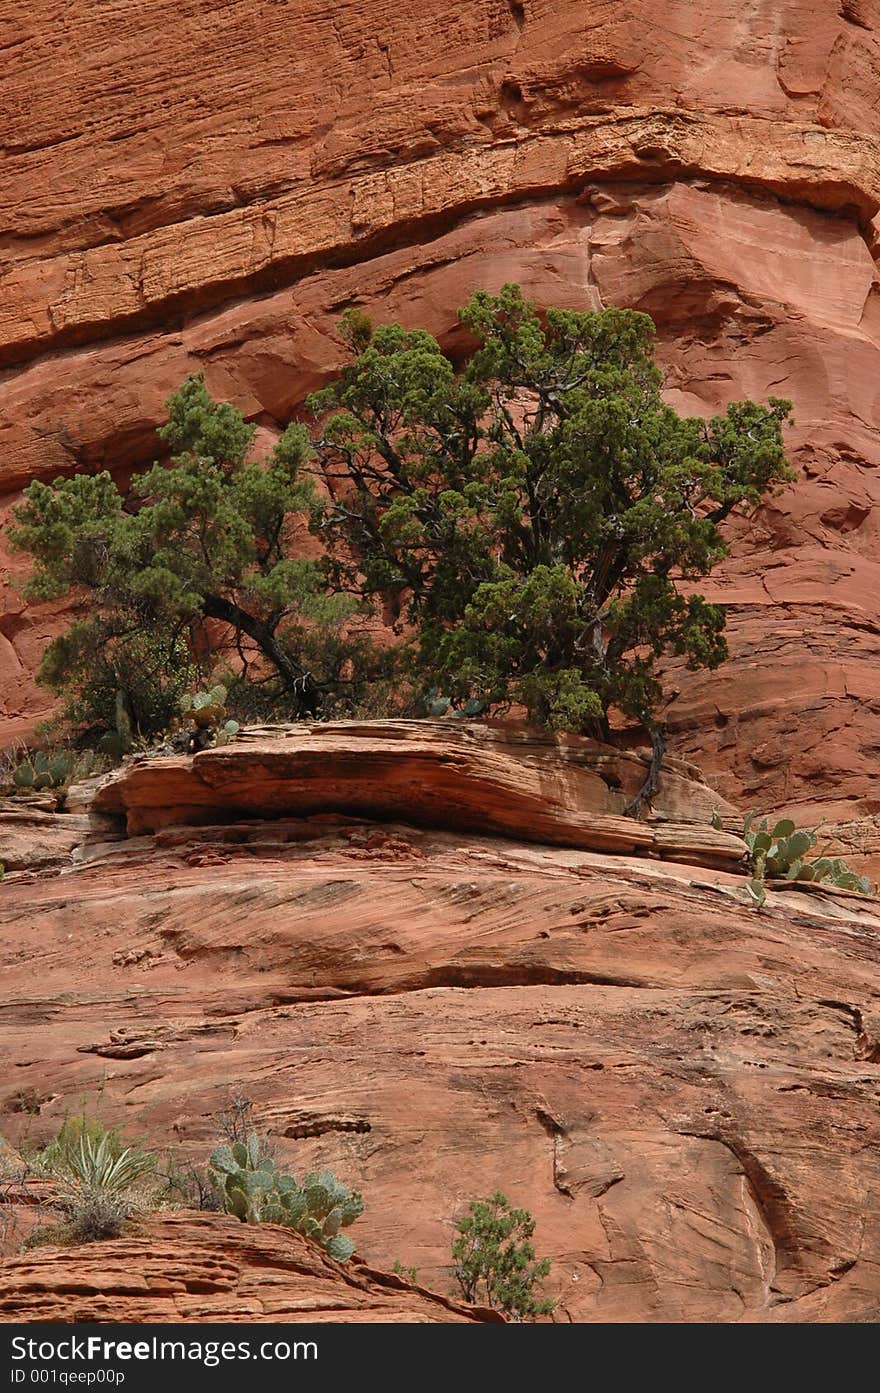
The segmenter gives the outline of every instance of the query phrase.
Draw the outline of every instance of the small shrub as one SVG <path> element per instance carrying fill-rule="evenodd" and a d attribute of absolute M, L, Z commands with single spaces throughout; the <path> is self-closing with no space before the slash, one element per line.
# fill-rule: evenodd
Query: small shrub
<path fill-rule="evenodd" d="M 394 1262 L 391 1270 L 395 1274 L 414 1284 L 418 1283 L 418 1270 L 413 1266 L 407 1266 L 401 1263 L 399 1259 Z"/>
<path fill-rule="evenodd" d="M 226 1212 L 236 1215 L 243 1222 L 281 1224 L 315 1240 L 330 1256 L 343 1263 L 351 1256 L 356 1245 L 338 1230 L 348 1226 L 363 1212 L 364 1204 L 359 1192 L 351 1191 L 328 1170 L 306 1174 L 301 1186 L 292 1176 L 280 1173 L 255 1132 L 246 1139 L 217 1147 L 212 1153 L 210 1163 Z"/>
<path fill-rule="evenodd" d="M 255 1105 L 253 1100 L 241 1091 L 237 1091 L 230 1098 L 228 1105 L 218 1116 L 217 1123 L 220 1135 L 230 1143 L 240 1142 L 247 1143 L 249 1136 L 256 1131 L 254 1116 Z M 267 1136 L 259 1137 L 260 1159 L 274 1157 L 274 1146 Z"/>
<path fill-rule="evenodd" d="M 0 1183 L 24 1183 L 30 1173 L 30 1167 L 28 1163 L 18 1150 L 13 1150 L 9 1143 L 0 1134 Z"/>
<path fill-rule="evenodd" d="M 136 1207 L 120 1193 L 99 1188 L 85 1187 L 60 1197 L 56 1202 L 57 1206 L 66 1217 L 66 1238 L 68 1242 L 83 1243 L 105 1240 L 119 1237 L 127 1220 L 132 1217 Z"/>
<path fill-rule="evenodd" d="M 539 1298 L 536 1293 L 551 1266 L 550 1259 L 535 1260 L 535 1252 L 531 1242 L 535 1222 L 528 1210 L 511 1208 L 506 1197 L 498 1190 L 490 1198 L 470 1202 L 467 1213 L 457 1225 L 457 1235 L 452 1244 L 453 1273 L 467 1302 L 485 1304 L 517 1322 L 552 1312 L 553 1302 Z"/>
<path fill-rule="evenodd" d="M 209 1170 L 191 1164 L 178 1166 L 169 1152 L 161 1177 L 163 1184 L 158 1200 L 167 1207 L 193 1209 L 203 1212 L 217 1212 L 223 1210 L 223 1201 L 213 1176 Z"/>
<path fill-rule="evenodd" d="M 83 743 L 96 744 L 100 751 L 116 759 L 124 757 L 138 740 L 149 743 L 164 731 L 178 712 L 181 697 L 200 681 L 200 668 L 192 658 L 187 644 L 181 636 L 147 628 L 113 638 L 99 621 L 75 622 L 69 632 L 50 645 L 41 667 L 41 681 L 64 699 L 60 728 L 77 730 Z"/>

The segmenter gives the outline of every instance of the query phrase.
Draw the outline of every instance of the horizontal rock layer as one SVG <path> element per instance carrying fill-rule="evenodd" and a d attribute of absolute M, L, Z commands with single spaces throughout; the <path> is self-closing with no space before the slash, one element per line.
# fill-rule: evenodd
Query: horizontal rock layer
<path fill-rule="evenodd" d="M 171 826 L 322 813 L 345 813 L 469 831 L 511 833 L 539 842 L 737 867 L 747 851 L 741 837 L 710 827 L 713 810 L 737 816 L 690 768 L 673 759 L 662 774 L 651 823 L 623 816 L 626 804 L 638 793 L 648 772 L 648 760 L 578 737 L 555 738 L 451 720 L 304 724 L 250 731 L 229 744 L 191 756 L 139 758 L 70 797 L 71 807 L 86 806 L 101 818 L 123 816 L 129 835 Z"/>
<path fill-rule="evenodd" d="M 0 314 L 0 361 L 22 361 L 38 351 L 103 336 L 109 327 L 126 330 L 274 286 L 312 270 L 317 263 L 357 262 L 405 242 L 418 243 L 476 210 L 581 190 L 589 180 L 646 178 L 652 184 L 676 176 L 710 176 L 793 197 L 811 208 L 843 212 L 867 226 L 880 210 L 880 141 L 752 118 L 697 117 L 675 112 L 621 109 L 601 117 L 567 121 L 560 127 L 521 132 L 506 139 L 454 149 L 349 178 L 307 179 L 288 193 L 241 208 L 187 221 L 182 239 L 179 225 L 16 266 L 0 278 L 5 314 Z"/>

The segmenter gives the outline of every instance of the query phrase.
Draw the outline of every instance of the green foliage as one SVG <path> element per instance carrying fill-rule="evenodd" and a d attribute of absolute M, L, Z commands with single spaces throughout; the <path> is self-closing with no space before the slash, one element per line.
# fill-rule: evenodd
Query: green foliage
<path fill-rule="evenodd" d="M 114 1129 L 105 1129 L 97 1120 L 82 1115 L 67 1118 L 56 1136 L 35 1159 L 39 1167 L 59 1181 L 58 1195 L 51 1202 L 67 1219 L 66 1228 L 60 1236 L 71 1242 L 89 1242 L 118 1236 L 125 1222 L 139 1207 L 139 1197 L 156 1174 L 156 1156 L 137 1147 L 126 1146 Z"/>
<path fill-rule="evenodd" d="M 97 1139 L 87 1134 L 82 1134 L 78 1147 L 69 1149 L 54 1165 L 56 1172 L 60 1169 L 83 1186 L 110 1192 L 128 1191 L 147 1174 L 155 1171 L 155 1157 L 131 1147 L 119 1149 L 109 1133 Z"/>
<path fill-rule="evenodd" d="M 226 703 L 228 692 L 225 684 L 217 683 L 209 689 L 186 694 L 181 700 L 180 708 L 184 723 L 216 745 L 226 744 L 239 732 L 240 726 L 236 720 L 227 718 Z"/>
<path fill-rule="evenodd" d="M 96 1144 L 106 1139 L 114 1155 L 125 1149 L 116 1129 L 107 1129 L 97 1119 L 83 1113 L 66 1116 L 56 1135 L 34 1158 L 40 1167 L 50 1171 L 66 1168 L 69 1158 L 77 1153 L 84 1139 Z"/>
<path fill-rule="evenodd" d="M 136 632 L 119 632 L 130 621 L 118 611 L 109 611 L 85 621 L 79 620 L 49 645 L 40 668 L 40 681 L 65 698 L 64 718 L 70 724 L 94 733 L 99 750 L 117 760 L 131 751 L 136 739 L 148 740 L 166 729 L 178 711 L 181 696 L 199 682 L 200 672 L 184 636 L 158 624 Z"/>
<path fill-rule="evenodd" d="M 69 783 L 76 768 L 81 772 L 90 772 L 91 764 L 88 758 L 78 758 L 74 752 L 61 750 L 54 752 L 39 751 L 25 756 L 12 770 L 12 781 L 16 789 L 38 791 L 61 788 Z"/>
<path fill-rule="evenodd" d="M 57 1175 L 67 1176 L 86 1184 L 115 1190 L 129 1188 L 138 1180 L 156 1169 L 156 1157 L 135 1147 L 127 1147 L 115 1129 L 107 1129 L 96 1119 L 83 1113 L 67 1117 L 56 1135 L 35 1158 L 42 1169 Z"/>
<path fill-rule="evenodd" d="M 419 702 L 419 714 L 435 718 L 448 715 L 452 718 L 467 719 L 473 719 L 484 713 L 487 704 L 479 698 L 471 698 L 459 706 L 453 706 L 451 697 L 440 695 L 436 686 L 425 693 Z"/>
<path fill-rule="evenodd" d="M 392 1266 L 391 1271 L 395 1274 L 414 1284 L 418 1283 L 418 1270 L 413 1266 L 405 1266 L 398 1258 Z"/>
<path fill-rule="evenodd" d="M 72 719 L 100 721 L 126 743 L 118 726 L 116 696 L 122 690 L 133 732 L 145 737 L 168 727 L 184 692 L 194 686 L 192 654 L 204 644 L 204 621 L 220 621 L 239 645 L 244 637 L 289 687 L 309 682 L 284 639 L 284 626 L 292 617 L 297 623 L 324 604 L 322 575 L 316 562 L 296 558 L 290 515 L 312 507 L 311 483 L 300 474 L 309 449 L 305 429 L 294 423 L 283 433 L 267 462 L 246 462 L 254 430 L 230 404 L 213 401 L 201 377 L 190 377 L 168 401 L 168 423 L 159 433 L 172 451 L 171 460 L 133 478 L 130 495 L 124 498 L 108 472 L 28 485 L 8 533 L 13 546 L 31 552 L 37 566 L 26 592 L 34 598 L 58 597 L 84 589 L 91 594 L 90 614 L 49 646 L 40 671 L 41 681 L 70 699 Z"/>
<path fill-rule="evenodd" d="M 183 715 L 192 720 L 196 726 L 204 728 L 215 728 L 224 719 L 227 690 L 224 685 L 217 683 L 209 690 L 202 690 L 187 694 L 181 700 L 181 711 Z"/>
<path fill-rule="evenodd" d="M 818 845 L 818 829 L 797 829 L 790 819 L 779 820 L 771 829 L 766 818 L 755 827 L 755 813 L 750 813 L 746 818 L 742 835 L 748 849 L 748 860 L 751 876 L 746 888 L 753 901 L 760 907 L 766 902 L 765 880 L 823 883 L 868 894 L 873 893 L 868 877 L 858 875 L 840 858 L 823 855 L 807 857 Z M 713 813 L 713 825 L 720 826 L 718 815 Z"/>
<path fill-rule="evenodd" d="M 552 1312 L 553 1303 L 537 1294 L 551 1266 L 549 1258 L 536 1261 L 531 1241 L 536 1223 L 528 1211 L 511 1207 L 503 1194 L 497 1190 L 490 1198 L 469 1203 L 467 1214 L 459 1221 L 452 1249 L 454 1275 L 466 1300 L 488 1305 L 516 1322 Z"/>
<path fill-rule="evenodd" d="M 741 401 L 709 421 L 680 417 L 660 396 L 660 374 L 653 361 L 653 325 L 646 315 L 624 310 L 579 313 L 550 309 L 542 319 L 510 284 L 495 297 L 480 291 L 459 314 L 477 348 L 458 372 L 429 334 L 349 317 L 342 328 L 356 355 L 337 381 L 310 399 L 310 408 L 324 419 L 317 452 L 331 496 L 314 522 L 329 550 L 328 574 L 335 584 L 381 597 L 415 629 L 410 662 L 419 679 L 458 709 L 471 699 L 501 709 L 516 701 L 546 727 L 607 736 L 611 708 L 652 728 L 662 693 L 654 663 L 665 653 L 681 654 L 692 667 L 716 667 L 726 655 L 723 611 L 679 585 L 707 575 L 727 551 L 719 526 L 735 508 L 753 507 L 793 474 L 786 464 L 781 434 L 791 404 L 773 397 L 767 407 Z"/>
<path fill-rule="evenodd" d="M 782 435 L 791 404 L 736 402 L 710 421 L 681 417 L 662 400 L 650 318 L 625 310 L 537 313 L 514 284 L 493 295 L 480 291 L 459 313 L 473 350 L 457 368 L 427 332 L 371 323 L 361 311 L 346 311 L 340 328 L 353 356 L 336 381 L 309 400 L 321 422 L 318 440 L 291 422 L 266 461 L 250 459 L 254 430 L 231 404 L 214 401 L 201 376 L 190 376 L 168 401 L 168 423 L 159 431 L 171 458 L 136 476 L 124 496 L 108 472 L 29 484 L 8 533 L 11 544 L 32 554 L 31 598 L 87 597 L 88 609 L 44 654 L 39 679 L 65 698 L 67 719 L 103 738 L 103 749 L 117 757 L 166 729 L 203 678 L 198 657 L 213 650 L 220 628 L 244 675 L 232 692 L 235 716 L 260 703 L 283 718 L 368 712 L 371 700 L 401 711 L 421 692 L 426 712 L 472 715 L 523 705 L 532 719 L 551 729 L 609 737 L 611 715 L 642 723 L 656 753 L 646 791 L 662 755 L 659 659 L 678 654 L 692 667 L 716 667 L 726 656 L 723 612 L 693 589 L 727 553 L 721 527 L 733 510 L 753 508 L 793 475 L 786 463 Z M 400 641 L 395 655 L 352 633 L 354 613 L 380 604 Z M 306 513 L 326 552 L 318 560 L 302 556 L 295 521 Z M 323 496 L 313 490 L 309 471 L 322 475 Z"/>
<path fill-rule="evenodd" d="M 242 1221 L 251 1223 L 270 1222 L 290 1227 L 317 1242 L 332 1257 L 342 1263 L 354 1252 L 354 1242 L 340 1233 L 340 1229 L 349 1226 L 364 1210 L 361 1196 L 336 1180 L 331 1171 L 310 1172 L 300 1185 L 290 1176 L 280 1172 L 254 1132 L 245 1139 L 217 1147 L 211 1155 L 211 1169 L 217 1185 L 223 1196 L 224 1208 Z"/>
<path fill-rule="evenodd" d="M 63 795 L 70 784 L 101 770 L 102 763 L 93 750 L 78 750 L 68 747 L 52 747 L 35 751 L 23 745 L 7 752 L 0 762 L 0 793 L 25 794 L 51 792 Z"/>

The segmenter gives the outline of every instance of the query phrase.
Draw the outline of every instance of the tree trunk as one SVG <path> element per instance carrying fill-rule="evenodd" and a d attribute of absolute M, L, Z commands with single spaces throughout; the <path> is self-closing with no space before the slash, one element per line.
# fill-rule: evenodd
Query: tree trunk
<path fill-rule="evenodd" d="M 650 737 L 652 745 L 652 756 L 647 777 L 636 796 L 625 808 L 625 814 L 638 819 L 645 805 L 650 805 L 658 787 L 659 773 L 665 751 L 665 738 L 660 728 L 645 721 L 645 727 Z"/>
<path fill-rule="evenodd" d="M 202 610 L 205 617 L 220 620 L 241 631 L 254 641 L 263 655 L 275 668 L 289 693 L 296 698 L 299 716 L 316 716 L 320 710 L 321 698 L 319 687 L 310 673 L 297 664 L 279 643 L 273 630 L 265 622 L 224 597 L 216 594 L 208 594 L 203 597 Z"/>

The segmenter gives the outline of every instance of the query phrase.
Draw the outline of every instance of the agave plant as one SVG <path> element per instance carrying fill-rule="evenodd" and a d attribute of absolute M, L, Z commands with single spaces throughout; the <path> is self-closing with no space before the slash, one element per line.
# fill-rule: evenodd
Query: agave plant
<path fill-rule="evenodd" d="M 115 1129 L 107 1129 L 96 1119 L 81 1114 L 66 1118 L 59 1131 L 40 1154 L 40 1161 L 43 1168 L 56 1175 L 87 1187 L 114 1190 L 129 1188 L 156 1168 L 156 1156 L 133 1146 L 125 1146 Z"/>
<path fill-rule="evenodd" d="M 59 1188 L 51 1204 L 66 1216 L 68 1241 L 87 1242 L 119 1236 L 126 1220 L 139 1210 L 144 1197 L 137 1195 L 144 1181 L 156 1171 L 156 1157 L 137 1148 L 124 1146 L 114 1130 L 107 1130 L 96 1120 L 81 1116 L 66 1119 L 57 1135 L 42 1152 L 40 1158 L 43 1168 L 57 1180 Z"/>
<path fill-rule="evenodd" d="M 147 1175 L 155 1171 L 155 1157 L 134 1147 L 128 1147 L 118 1152 L 112 1143 L 111 1134 L 106 1134 L 98 1140 L 84 1133 L 80 1138 L 79 1147 L 68 1154 L 65 1168 L 70 1178 L 84 1187 L 112 1192 L 123 1192 L 131 1189 Z"/>
<path fill-rule="evenodd" d="M 339 1230 L 350 1225 L 363 1211 L 364 1205 L 360 1194 L 336 1180 L 332 1171 L 310 1172 L 300 1185 L 292 1176 L 280 1173 L 272 1159 L 264 1155 L 259 1138 L 252 1132 L 245 1141 L 217 1147 L 210 1157 L 211 1170 L 227 1211 L 247 1223 L 269 1222 L 284 1225 L 316 1241 L 332 1257 L 342 1263 L 352 1256 L 355 1243 Z"/>

